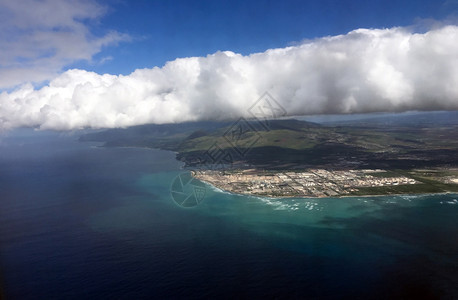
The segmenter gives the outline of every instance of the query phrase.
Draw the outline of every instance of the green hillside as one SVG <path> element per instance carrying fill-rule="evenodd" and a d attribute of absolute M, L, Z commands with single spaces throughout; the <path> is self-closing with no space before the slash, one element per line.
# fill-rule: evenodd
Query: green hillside
<path fill-rule="evenodd" d="M 208 160 L 205 155 L 216 148 L 225 153 L 229 153 L 234 164 L 257 166 L 267 168 L 289 168 L 318 166 L 336 168 L 352 168 L 375 167 L 394 169 L 406 169 L 433 166 L 458 166 L 458 125 L 422 126 L 360 126 L 325 126 L 313 123 L 291 119 L 273 120 L 266 124 L 254 121 L 220 122 L 199 122 L 193 123 L 139 126 L 123 129 L 114 129 L 81 136 L 81 141 L 97 141 L 104 142 L 106 146 L 136 146 L 166 149 L 178 152 L 177 158 L 192 166 Z"/>

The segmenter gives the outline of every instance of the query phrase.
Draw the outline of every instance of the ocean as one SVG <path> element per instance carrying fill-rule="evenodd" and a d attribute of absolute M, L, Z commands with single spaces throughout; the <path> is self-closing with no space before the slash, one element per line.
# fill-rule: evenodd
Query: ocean
<path fill-rule="evenodd" d="M 197 206 L 183 207 L 174 202 L 171 193 L 176 177 L 186 172 L 170 151 L 133 148 L 104 148 L 96 143 L 79 143 L 77 135 L 21 129 L 0 137 L 0 281 L 5 299 L 142 299 L 255 298 L 383 299 L 392 298 L 419 299 L 458 298 L 458 194 L 310 199 L 271 199 L 229 194 L 204 184 L 204 196 Z"/>

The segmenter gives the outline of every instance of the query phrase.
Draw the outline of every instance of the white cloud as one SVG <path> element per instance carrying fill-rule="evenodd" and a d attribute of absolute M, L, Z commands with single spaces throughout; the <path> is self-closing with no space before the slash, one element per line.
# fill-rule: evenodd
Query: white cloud
<path fill-rule="evenodd" d="M 92 1 L 52 0 L 37 1 L 33 0 L 1 0 L 0 5 L 0 70 L 0 89 L 13 87 L 24 82 L 40 82 L 57 76 L 65 66 L 80 60 L 89 60 L 105 46 L 115 44 L 129 37 L 114 31 L 102 36 L 94 36 L 85 22 L 98 20 L 105 12 L 105 8 Z"/>
<path fill-rule="evenodd" d="M 112 56 L 106 56 L 102 58 L 101 58 L 99 62 L 97 63 L 102 64 L 103 64 L 114 59 L 113 58 Z"/>
<path fill-rule="evenodd" d="M 163 68 L 140 69 L 127 76 L 102 75 L 82 70 L 70 70 L 53 79 L 49 85 L 36 90 L 30 85 L 26 85 L 12 92 L 0 94 L 0 127 L 5 128 L 29 126 L 51 129 L 102 128 L 121 127 L 149 123 L 163 123 L 210 119 L 222 119 L 248 116 L 247 108 L 265 92 L 269 91 L 290 115 L 329 113 L 359 113 L 381 111 L 430 110 L 458 110 L 458 26 L 445 26 L 422 34 L 409 32 L 406 28 L 378 29 L 359 29 L 344 35 L 321 38 L 291 47 L 271 50 L 246 56 L 229 52 L 218 52 L 208 56 L 179 59 L 169 62 Z"/>

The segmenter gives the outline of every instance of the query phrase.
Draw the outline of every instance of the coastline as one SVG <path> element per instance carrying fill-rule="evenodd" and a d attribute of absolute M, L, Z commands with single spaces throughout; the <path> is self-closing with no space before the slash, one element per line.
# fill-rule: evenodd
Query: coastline
<path fill-rule="evenodd" d="M 299 194 L 293 195 L 283 195 L 279 196 L 273 195 L 267 195 L 243 193 L 236 192 L 225 189 L 215 185 L 210 182 L 194 176 L 193 171 L 189 170 L 194 178 L 210 186 L 215 190 L 222 193 L 232 194 L 233 195 L 248 196 L 256 198 L 269 199 L 290 199 L 294 198 L 305 199 L 327 199 L 332 198 L 336 199 L 341 198 L 355 198 L 360 197 L 364 198 L 373 197 L 401 196 L 416 196 L 439 195 L 458 194 L 458 192 L 450 191 L 437 192 L 425 193 L 424 192 L 416 193 L 409 192 L 403 193 L 372 194 L 354 195 L 313 196 L 309 195 L 308 196 Z M 164 149 L 158 147 L 138 146 L 111 146 L 105 144 L 94 146 L 100 148 L 134 148 L 146 150 L 157 150 L 171 152 L 174 154 L 176 160 L 183 163 L 179 169 L 186 170 L 186 164 L 180 160 L 176 158 L 176 157 L 179 152 L 174 150 Z"/>

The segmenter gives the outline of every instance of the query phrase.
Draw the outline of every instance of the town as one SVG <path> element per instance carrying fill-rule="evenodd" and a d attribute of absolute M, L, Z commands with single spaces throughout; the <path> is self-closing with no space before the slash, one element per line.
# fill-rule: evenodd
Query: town
<path fill-rule="evenodd" d="M 313 169 L 297 172 L 286 171 L 284 172 L 251 169 L 247 170 L 229 170 L 222 171 L 216 170 L 192 171 L 192 175 L 198 179 L 211 184 L 219 188 L 230 192 L 248 195 L 255 195 L 273 197 L 292 197 L 296 196 L 305 197 L 331 197 L 349 195 L 358 191 L 359 188 L 392 186 L 418 184 L 417 180 L 403 176 L 389 176 L 385 170 L 377 169 L 335 171 L 331 171 L 323 169 Z"/>

